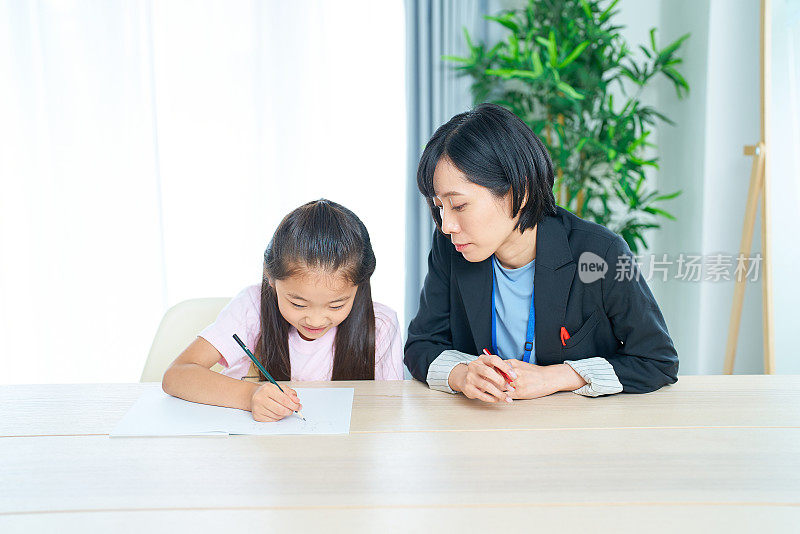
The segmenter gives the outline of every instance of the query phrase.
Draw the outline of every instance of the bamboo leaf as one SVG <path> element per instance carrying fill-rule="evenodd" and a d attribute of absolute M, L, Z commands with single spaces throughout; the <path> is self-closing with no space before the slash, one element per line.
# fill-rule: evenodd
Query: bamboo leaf
<path fill-rule="evenodd" d="M 519 59 L 519 41 L 515 34 L 510 34 L 508 40 L 509 42 L 508 47 L 511 51 L 513 59 L 516 63 Z"/>
<path fill-rule="evenodd" d="M 678 98 L 682 98 L 683 95 L 681 89 L 682 89 L 688 92 L 689 88 L 688 84 L 684 78 L 675 70 L 670 67 L 663 67 L 663 73 L 673 81 L 676 92 Z"/>
<path fill-rule="evenodd" d="M 513 77 L 527 79 L 536 79 L 540 76 L 534 72 L 525 70 L 517 69 L 488 69 L 484 72 L 490 75 L 502 77 L 507 79 Z"/>
<path fill-rule="evenodd" d="M 664 210 L 658 208 L 652 207 L 645 207 L 643 211 L 656 215 L 660 215 L 674 221 L 676 218 L 670 213 Z"/>
<path fill-rule="evenodd" d="M 559 81 L 556 85 L 556 87 L 566 94 L 573 98 L 577 100 L 583 100 L 584 96 L 576 91 L 573 87 L 563 81 Z"/>
<path fill-rule="evenodd" d="M 688 89 L 688 84 L 681 74 L 676 70 L 671 67 L 664 67 L 663 70 L 664 73 L 677 84 L 684 88 Z"/>
<path fill-rule="evenodd" d="M 538 50 L 533 52 L 531 59 L 533 64 L 533 71 L 537 78 L 542 75 L 543 71 L 544 71 L 543 66 Z"/>
<path fill-rule="evenodd" d="M 593 19 L 593 14 L 591 9 L 586 0 L 580 0 L 580 3 L 586 17 L 591 20 Z"/>
<path fill-rule="evenodd" d="M 557 48 L 554 31 L 550 30 L 548 43 L 549 61 L 551 66 L 555 68 L 557 63 Z"/>
<path fill-rule="evenodd" d="M 470 49 L 474 49 L 475 48 L 469 35 L 469 33 L 466 27 L 462 27 L 463 31 L 467 44 Z"/>
<path fill-rule="evenodd" d="M 632 81 L 638 85 L 642 85 L 638 75 L 629 69 L 628 67 L 622 66 L 620 68 L 621 74 L 628 78 Z"/>
<path fill-rule="evenodd" d="M 558 65 L 558 69 L 562 69 L 574 61 L 588 46 L 590 44 L 589 41 L 583 41 Z"/>
<path fill-rule="evenodd" d="M 520 30 L 519 26 L 513 20 L 513 14 L 508 14 L 503 16 L 490 16 L 488 15 L 484 16 L 484 19 L 496 22 L 513 31 L 514 32 L 519 32 Z"/>
<path fill-rule="evenodd" d="M 655 198 L 654 201 L 661 201 L 673 199 L 682 194 L 682 191 L 678 191 L 668 194 L 662 195 Z"/>
<path fill-rule="evenodd" d="M 611 10 L 615 7 L 619 0 L 614 0 L 601 14 L 599 18 L 600 21 L 602 22 L 609 18 L 611 14 Z"/>
<path fill-rule="evenodd" d="M 685 34 L 665 48 L 659 51 L 657 61 L 662 63 L 666 61 L 681 45 L 685 40 L 689 38 L 689 34 Z"/>
<path fill-rule="evenodd" d="M 632 155 L 636 149 L 645 142 L 646 138 L 651 134 L 651 131 L 648 131 L 643 134 L 633 143 L 629 146 L 627 152 Z"/>

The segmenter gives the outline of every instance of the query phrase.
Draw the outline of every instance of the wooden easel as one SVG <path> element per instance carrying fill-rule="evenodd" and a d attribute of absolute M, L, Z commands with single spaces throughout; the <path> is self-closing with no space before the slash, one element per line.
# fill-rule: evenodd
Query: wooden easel
<path fill-rule="evenodd" d="M 761 78 L 760 89 L 761 139 L 759 144 L 744 146 L 744 155 L 753 156 L 753 160 L 740 249 L 740 257 L 748 257 L 751 251 L 752 241 L 759 198 L 761 199 L 762 293 L 762 315 L 764 354 L 764 372 L 771 375 L 775 373 L 773 308 L 770 245 L 771 234 L 770 229 L 769 202 L 770 196 L 767 146 L 768 129 L 771 66 L 770 61 L 771 38 L 770 23 L 771 11 L 770 0 L 761 0 L 760 37 L 760 70 Z M 745 288 L 746 276 L 739 276 L 736 281 L 728 334 L 723 372 L 728 375 L 733 373 Z"/>

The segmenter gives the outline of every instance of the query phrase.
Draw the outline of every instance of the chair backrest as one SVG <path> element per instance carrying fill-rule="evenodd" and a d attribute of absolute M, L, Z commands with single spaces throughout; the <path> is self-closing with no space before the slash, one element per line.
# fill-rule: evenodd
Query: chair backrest
<path fill-rule="evenodd" d="M 165 314 L 157 331 L 141 376 L 140 382 L 160 382 L 165 371 L 176 357 L 193 341 L 203 328 L 214 322 L 218 314 L 230 300 L 230 298 L 200 298 L 183 301 L 170 308 Z"/>

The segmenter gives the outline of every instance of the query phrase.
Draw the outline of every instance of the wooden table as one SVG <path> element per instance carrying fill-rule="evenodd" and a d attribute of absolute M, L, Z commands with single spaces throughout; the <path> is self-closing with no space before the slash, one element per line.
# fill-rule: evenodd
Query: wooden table
<path fill-rule="evenodd" d="M 157 384 L 30 385 L 0 387 L 0 532 L 63 531 L 218 531 L 226 527 L 302 531 L 426 532 L 533 531 L 584 529 L 621 532 L 729 531 L 790 531 L 800 526 L 800 376 L 685 376 L 675 385 L 647 395 L 620 395 L 590 399 L 570 393 L 500 405 L 488 405 L 434 391 L 415 381 L 303 383 L 302 387 L 355 387 L 350 436 L 256 436 L 153 438 L 109 438 L 107 434 L 144 389 Z"/>

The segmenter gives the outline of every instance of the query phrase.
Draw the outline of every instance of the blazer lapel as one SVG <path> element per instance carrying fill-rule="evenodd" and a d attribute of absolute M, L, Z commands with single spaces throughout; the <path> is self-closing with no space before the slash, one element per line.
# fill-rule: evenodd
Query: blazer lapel
<path fill-rule="evenodd" d="M 561 349 L 560 330 L 564 323 L 567 303 L 576 268 L 568 242 L 566 230 L 561 218 L 547 216 L 539 225 L 537 231 L 537 245 L 534 284 L 534 302 L 536 322 L 535 327 L 535 356 L 538 364 L 545 365 L 561 362 L 560 357 Z"/>
<path fill-rule="evenodd" d="M 567 232 L 561 217 L 546 216 L 537 228 L 537 244 L 534 282 L 536 323 L 535 334 L 536 362 L 543 365 L 561 362 L 560 357 L 561 350 L 560 329 L 564 324 L 567 303 L 576 268 L 567 238 Z M 477 352 L 491 347 L 492 277 L 491 258 L 478 263 L 470 263 L 459 254 L 453 257 L 452 271 L 457 283 Z"/>
<path fill-rule="evenodd" d="M 453 260 L 453 273 L 458 284 L 460 294 L 465 310 L 476 349 L 480 353 L 485 348 L 491 348 L 491 309 L 493 305 L 491 297 L 492 288 L 491 259 L 476 263 L 467 262 L 459 253 Z"/>

